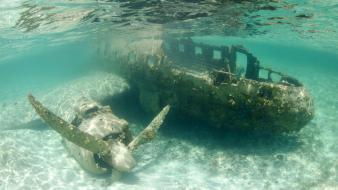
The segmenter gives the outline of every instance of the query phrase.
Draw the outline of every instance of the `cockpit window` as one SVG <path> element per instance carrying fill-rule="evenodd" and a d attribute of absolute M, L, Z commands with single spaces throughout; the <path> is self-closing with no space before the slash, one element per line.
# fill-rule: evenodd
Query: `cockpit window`
<path fill-rule="evenodd" d="M 98 107 L 96 106 L 91 108 L 90 108 L 84 112 L 84 115 L 88 115 L 97 111 L 98 111 Z"/>

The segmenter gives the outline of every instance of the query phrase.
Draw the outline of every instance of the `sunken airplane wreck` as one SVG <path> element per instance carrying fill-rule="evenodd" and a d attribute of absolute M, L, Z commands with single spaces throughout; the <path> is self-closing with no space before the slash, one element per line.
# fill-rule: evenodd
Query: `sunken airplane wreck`
<path fill-rule="evenodd" d="M 179 113 L 176 115 L 204 121 L 214 127 L 246 131 L 250 130 L 275 133 L 297 131 L 306 125 L 314 116 L 314 109 L 312 100 L 302 83 L 295 78 L 262 66 L 257 58 L 242 46 L 213 46 L 195 42 L 189 38 L 169 38 L 164 40 L 148 39 L 138 42 L 131 42 L 122 48 L 112 46 L 112 60 L 108 63 L 129 81 L 132 88 L 137 89 L 137 95 L 142 108 L 149 113 L 156 113 L 164 106 L 170 104 L 174 113 Z M 236 62 L 237 54 L 246 55 L 246 65 L 241 67 Z M 261 76 L 263 71 L 267 72 L 266 77 Z"/>
<path fill-rule="evenodd" d="M 153 139 L 170 109 L 177 113 L 204 121 L 219 128 L 236 129 L 247 131 L 291 132 L 299 130 L 307 124 L 314 116 L 313 101 L 300 81 L 294 78 L 268 68 L 262 67 L 258 59 L 242 46 L 212 46 L 194 42 L 190 39 L 170 39 L 165 41 L 153 40 L 147 41 L 133 42 L 124 48 L 112 48 L 112 68 L 127 79 L 132 87 L 137 89 L 140 103 L 144 110 L 151 113 L 160 112 L 147 127 L 133 140 L 126 121 L 115 116 L 109 108 L 88 99 L 78 102 L 75 119 L 70 124 L 56 115 L 45 107 L 31 95 L 28 96 L 29 101 L 43 120 L 64 138 L 64 144 L 69 153 L 76 159 L 83 168 L 92 173 L 101 174 L 111 172 L 116 180 L 122 172 L 128 172 L 132 170 L 136 163 L 132 155 L 133 150 L 143 143 Z M 236 64 L 236 56 L 238 52 L 247 56 L 247 62 L 246 67 L 241 67 Z M 260 76 L 262 69 L 268 72 L 266 79 Z"/>

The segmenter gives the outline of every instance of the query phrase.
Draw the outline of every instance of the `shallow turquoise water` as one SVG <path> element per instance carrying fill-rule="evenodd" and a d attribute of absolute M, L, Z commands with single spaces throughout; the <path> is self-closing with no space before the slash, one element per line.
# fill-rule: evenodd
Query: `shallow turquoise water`
<path fill-rule="evenodd" d="M 0 7 L 0 136 L 0 189 L 261 189 L 336 189 L 338 185 L 338 56 L 338 5 L 334 0 L 318 1 L 298 1 L 272 2 L 264 1 L 221 4 L 207 3 L 173 3 L 162 1 L 164 9 L 155 8 L 154 3 L 131 5 L 125 2 L 93 1 L 6 1 L 2 0 Z M 52 130 L 44 130 L 48 127 L 39 121 L 26 99 L 27 93 L 32 93 L 54 111 L 69 120 L 74 116 L 71 105 L 84 95 L 101 102 L 108 97 L 118 95 L 129 87 L 124 79 L 109 72 L 102 65 L 109 62 L 109 44 L 112 39 L 133 40 L 156 37 L 163 32 L 176 35 L 192 35 L 195 40 L 215 45 L 220 44 L 243 44 L 260 59 L 261 63 L 296 77 L 303 82 L 313 97 L 315 104 L 315 118 L 298 133 L 278 136 L 265 136 L 254 134 L 237 134 L 229 133 L 219 134 L 211 130 L 206 130 L 197 124 L 174 122 L 167 122 L 154 141 L 141 147 L 135 154 L 138 165 L 131 174 L 126 174 L 119 182 L 111 183 L 109 176 L 94 176 L 84 171 L 65 150 L 61 143 L 61 137 Z M 150 120 L 131 105 L 114 110 L 131 123 L 131 130 L 136 134 Z M 188 8 L 193 16 L 184 16 Z M 195 12 L 205 12 L 206 16 L 198 16 Z"/>

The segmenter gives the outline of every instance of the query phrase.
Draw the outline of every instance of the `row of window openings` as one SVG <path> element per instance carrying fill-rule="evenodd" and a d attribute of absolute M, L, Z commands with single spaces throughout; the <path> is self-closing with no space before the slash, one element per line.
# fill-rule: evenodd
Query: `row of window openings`
<path fill-rule="evenodd" d="M 268 79 L 268 76 L 269 72 L 265 70 L 260 70 L 259 72 L 259 76 L 262 78 Z M 244 66 L 245 65 L 238 65 L 238 68 L 237 69 L 239 73 L 237 73 L 243 76 L 245 75 L 245 70 L 246 70 Z M 273 73 L 270 76 L 273 82 L 274 81 L 279 81 L 281 80 L 281 76 L 277 74 Z M 153 65 L 154 64 L 156 60 L 154 58 L 150 58 L 149 60 L 148 58 L 148 63 L 149 65 Z"/>
<path fill-rule="evenodd" d="M 221 53 L 221 51 L 215 50 L 213 50 L 213 59 L 218 60 L 220 60 L 222 58 Z M 195 46 L 195 55 L 201 55 L 202 53 L 202 48 L 197 46 L 196 48 Z M 179 52 L 183 52 L 185 51 L 184 46 L 185 45 L 179 44 L 178 48 L 179 50 Z"/>
<path fill-rule="evenodd" d="M 281 80 L 282 76 L 276 73 L 271 73 L 270 75 L 270 79 L 275 82 L 277 82 Z M 259 77 L 264 79 L 268 79 L 269 77 L 269 71 L 265 70 L 260 70 L 259 73 Z"/>

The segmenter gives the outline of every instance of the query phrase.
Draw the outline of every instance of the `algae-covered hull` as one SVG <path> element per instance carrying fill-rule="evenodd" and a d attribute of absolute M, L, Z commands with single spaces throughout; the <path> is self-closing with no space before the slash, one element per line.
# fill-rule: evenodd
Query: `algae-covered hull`
<path fill-rule="evenodd" d="M 242 46 L 218 47 L 195 43 L 189 39 L 172 39 L 164 41 L 160 40 L 147 43 L 152 45 L 150 49 L 149 46 L 130 45 L 130 52 L 115 51 L 114 55 L 113 68 L 118 71 L 129 81 L 132 86 L 138 90 L 139 101 L 144 110 L 151 113 L 157 112 L 165 105 L 170 104 L 178 114 L 206 122 L 215 127 L 244 130 L 259 130 L 273 132 L 283 132 L 296 131 L 302 128 L 313 118 L 314 112 L 312 100 L 304 87 L 297 79 L 261 66 L 257 58 Z M 236 64 L 236 56 L 239 52 L 247 56 L 247 65 L 243 69 Z M 262 69 L 268 72 L 267 78 L 262 78 L 259 73 Z M 280 77 L 277 81 L 275 76 Z"/>

